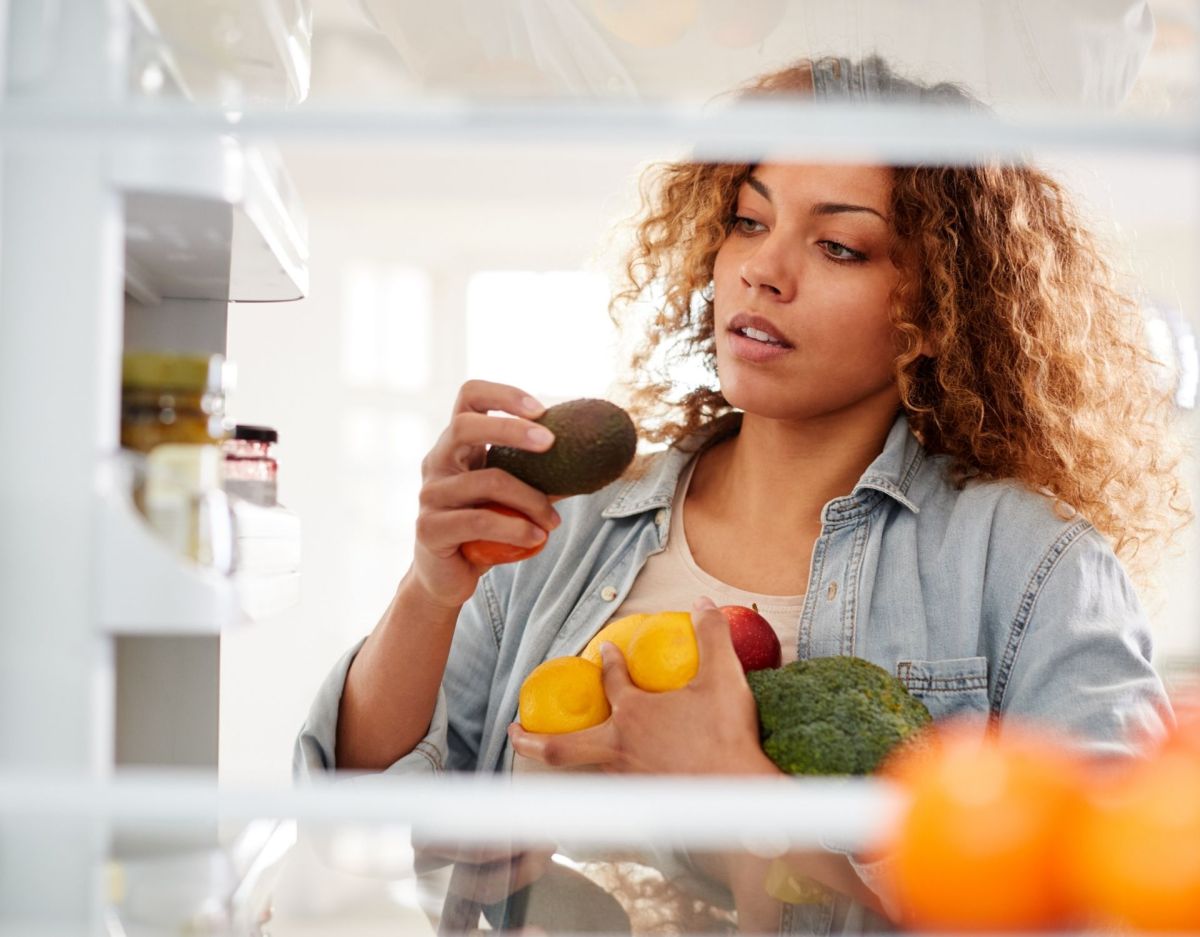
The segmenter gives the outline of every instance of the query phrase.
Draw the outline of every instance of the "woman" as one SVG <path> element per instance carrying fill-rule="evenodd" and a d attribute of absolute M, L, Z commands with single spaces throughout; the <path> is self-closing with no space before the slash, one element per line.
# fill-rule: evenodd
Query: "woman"
<path fill-rule="evenodd" d="M 781 633 L 788 657 L 855 654 L 900 675 L 938 718 L 967 712 L 1051 724 L 1097 755 L 1122 753 L 1160 731 L 1170 709 L 1152 667 L 1146 620 L 1123 561 L 1147 561 L 1152 547 L 1187 517 L 1166 438 L 1167 405 L 1139 339 L 1137 309 L 1120 291 L 1057 183 L 1027 166 L 905 167 L 771 163 L 664 166 L 641 219 L 620 309 L 661 283 L 667 299 L 635 361 L 634 412 L 647 439 L 671 444 L 630 479 L 558 504 L 501 471 L 478 468 L 489 443 L 543 450 L 553 441 L 533 422 L 543 408 L 517 388 L 472 381 L 463 386 L 450 424 L 425 461 L 414 561 L 377 628 L 342 660 L 323 688 L 297 745 L 297 770 L 504 771 L 517 755 L 539 763 L 614 771 L 778 775 L 758 746 L 755 710 L 716 604 L 757 602 Z M 577 652 L 612 617 L 693 602 L 701 672 L 685 690 L 655 696 L 630 686 L 619 652 L 605 648 L 605 682 L 615 709 L 608 723 L 572 736 L 533 736 L 513 724 L 522 679 L 545 658 Z M 764 77 L 753 90 L 851 98 L 965 100 L 950 86 L 925 87 L 902 81 L 874 58 L 852 68 L 844 59 L 807 63 Z M 823 931 L 864 925 L 863 906 L 876 908 L 870 868 L 832 851 L 813 856 L 807 872 L 840 897 L 822 906 L 784 909 L 784 928 Z M 701 870 L 730 887 L 744 930 L 775 930 L 781 909 L 763 893 L 763 862 L 716 860 Z M 671 346 L 708 364 L 716 380 L 674 401 L 649 364 Z M 458 546 L 480 538 L 546 548 L 524 562 L 482 570 L 466 562 Z M 518 508 L 531 523 L 478 508 L 489 499 Z"/>

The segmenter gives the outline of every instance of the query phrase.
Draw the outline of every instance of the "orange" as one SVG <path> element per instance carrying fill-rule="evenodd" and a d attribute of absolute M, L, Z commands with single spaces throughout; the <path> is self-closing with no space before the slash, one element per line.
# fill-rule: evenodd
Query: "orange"
<path fill-rule="evenodd" d="M 1166 740 L 1167 747 L 1190 750 L 1200 757 L 1200 689 L 1187 695 L 1182 695 L 1173 701 L 1177 720 L 1177 724 Z"/>
<path fill-rule="evenodd" d="M 1072 842 L 1073 878 L 1080 905 L 1099 917 L 1098 923 L 1142 930 L 1200 932 L 1200 750 L 1179 745 L 1167 747 L 1151 759 L 1132 766 L 1126 774 L 1093 792 Z"/>
<path fill-rule="evenodd" d="M 555 734 L 577 731 L 602 723 L 611 712 L 603 687 L 601 667 L 576 655 L 549 659 L 537 666 L 526 678 L 519 691 L 519 722 L 529 732 Z"/>
<path fill-rule="evenodd" d="M 544 548 L 546 541 L 531 547 L 522 546 L 501 542 L 485 540 L 476 540 L 463 543 L 459 549 L 466 559 L 474 565 L 489 566 L 518 561 L 537 554 Z M 533 523 L 527 515 L 510 507 L 494 502 L 488 502 L 480 506 L 508 516 L 523 518 Z"/>
<path fill-rule="evenodd" d="M 891 769 L 891 774 L 911 796 L 910 804 L 885 852 L 890 855 L 887 889 L 909 928 L 932 930 L 1024 930 L 1059 926 L 1069 920 L 1070 907 L 1062 871 L 1061 851 L 1077 812 L 1076 767 L 1051 740 L 1024 733 L 985 737 L 977 727 L 952 727 L 939 733 L 936 743 Z"/>
<path fill-rule="evenodd" d="M 679 611 L 668 611 L 649 615 L 635 627 L 629 639 L 626 660 L 631 681 L 641 689 L 654 692 L 670 691 L 683 687 L 696 675 L 699 663 L 698 648 L 690 614 Z"/>
<path fill-rule="evenodd" d="M 591 639 L 581 653 L 580 656 L 598 665 L 602 664 L 600 652 L 600 645 L 605 642 L 611 642 L 619 648 L 624 656 L 628 656 L 629 641 L 637 627 L 642 621 L 649 617 L 647 614 L 638 613 L 625 616 L 608 623 Z"/>

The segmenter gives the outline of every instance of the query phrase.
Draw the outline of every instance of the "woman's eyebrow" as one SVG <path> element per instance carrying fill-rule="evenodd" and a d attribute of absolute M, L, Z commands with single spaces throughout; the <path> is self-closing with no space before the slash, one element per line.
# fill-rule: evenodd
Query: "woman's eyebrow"
<path fill-rule="evenodd" d="M 770 190 L 763 182 L 753 175 L 748 175 L 746 183 L 770 203 L 772 199 Z"/>
<path fill-rule="evenodd" d="M 813 206 L 812 215 L 831 215 L 845 213 L 867 213 L 872 214 L 886 222 L 887 220 L 880 212 L 867 206 L 842 203 L 819 203 Z"/>
<path fill-rule="evenodd" d="M 846 203 L 830 202 L 824 202 L 813 205 L 812 214 L 821 216 L 845 213 L 867 213 L 875 215 L 886 223 L 887 219 L 882 213 L 870 207 Z M 757 177 L 751 175 L 745 180 L 747 184 L 769 202 L 772 202 L 771 190 Z"/>

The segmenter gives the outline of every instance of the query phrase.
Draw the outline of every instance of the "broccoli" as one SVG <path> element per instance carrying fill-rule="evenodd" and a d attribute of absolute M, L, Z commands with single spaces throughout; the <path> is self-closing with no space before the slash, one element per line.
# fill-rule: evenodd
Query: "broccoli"
<path fill-rule="evenodd" d="M 797 775 L 828 775 L 865 774 L 874 771 L 894 747 L 907 740 L 932 721 L 927 708 L 887 671 L 861 658 L 837 656 L 794 661 L 781 668 L 752 671 L 746 675 L 758 707 L 761 741 L 764 752 L 785 773 Z"/>

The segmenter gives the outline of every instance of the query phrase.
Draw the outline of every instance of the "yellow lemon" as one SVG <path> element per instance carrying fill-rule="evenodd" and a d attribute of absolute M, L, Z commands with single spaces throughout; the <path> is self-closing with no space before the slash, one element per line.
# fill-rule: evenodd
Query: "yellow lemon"
<path fill-rule="evenodd" d="M 624 656 L 628 656 L 629 641 L 637 627 L 641 622 L 650 616 L 646 614 L 636 613 L 614 620 L 603 627 L 588 643 L 581 653 L 581 657 L 598 665 L 602 664 L 600 652 L 600 645 L 605 642 L 611 642 L 619 648 Z"/>
<path fill-rule="evenodd" d="M 519 692 L 519 722 L 528 732 L 555 734 L 577 731 L 599 724 L 608 718 L 611 710 L 604 691 L 601 668 L 594 663 L 575 656 L 548 659 L 534 669 L 524 681 Z"/>
<path fill-rule="evenodd" d="M 699 657 L 697 643 L 689 612 L 667 611 L 647 616 L 635 629 L 630 639 L 626 657 L 630 677 L 634 684 L 646 691 L 662 692 L 681 688 L 694 677 L 698 669 Z"/>

